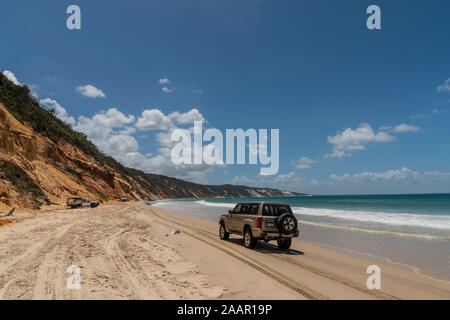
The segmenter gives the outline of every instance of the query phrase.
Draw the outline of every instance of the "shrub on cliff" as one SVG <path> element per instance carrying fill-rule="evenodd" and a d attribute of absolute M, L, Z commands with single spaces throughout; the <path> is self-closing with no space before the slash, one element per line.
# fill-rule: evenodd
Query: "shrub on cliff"
<path fill-rule="evenodd" d="M 13 163 L 8 161 L 0 161 L 0 179 L 4 180 L 8 180 L 20 194 L 24 195 L 28 195 L 30 199 L 34 202 L 36 208 L 39 208 L 43 203 L 50 204 L 50 202 L 40 187 L 19 167 Z"/>

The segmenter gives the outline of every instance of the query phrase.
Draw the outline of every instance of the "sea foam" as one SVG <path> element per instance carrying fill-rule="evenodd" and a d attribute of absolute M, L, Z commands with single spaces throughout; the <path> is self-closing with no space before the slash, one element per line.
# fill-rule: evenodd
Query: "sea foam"
<path fill-rule="evenodd" d="M 354 221 L 365 223 L 373 223 L 396 226 L 401 226 L 427 228 L 442 230 L 450 230 L 450 216 L 440 215 L 432 215 L 405 213 L 395 213 L 381 212 L 363 211 L 341 210 L 318 208 L 292 207 L 293 213 L 302 216 L 307 216 L 324 217 L 341 220 Z M 235 203 L 212 202 L 203 200 L 195 201 L 195 203 L 199 205 L 211 207 L 234 208 Z"/>

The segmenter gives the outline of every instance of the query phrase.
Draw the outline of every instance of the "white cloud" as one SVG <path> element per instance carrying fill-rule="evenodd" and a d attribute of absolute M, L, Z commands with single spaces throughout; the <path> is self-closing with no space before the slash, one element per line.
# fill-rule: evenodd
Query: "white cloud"
<path fill-rule="evenodd" d="M 296 175 L 294 172 L 291 172 L 287 174 L 280 174 L 274 177 L 273 179 L 274 183 L 278 184 L 282 186 L 290 185 L 293 186 L 297 185 L 303 182 L 304 180 Z"/>
<path fill-rule="evenodd" d="M 236 185 L 253 186 L 254 182 L 255 183 L 254 179 L 251 179 L 246 176 L 247 175 L 244 175 L 240 176 L 236 176 L 233 178 L 231 183 Z"/>
<path fill-rule="evenodd" d="M 135 131 L 137 131 L 135 127 L 129 126 L 127 127 L 122 128 L 124 129 L 119 130 L 120 135 L 121 134 L 127 135 L 131 135 L 133 134 L 137 132 Z"/>
<path fill-rule="evenodd" d="M 105 98 L 106 96 L 103 92 L 103 91 L 91 85 L 86 85 L 84 86 L 78 86 L 76 89 L 77 92 L 86 97 L 91 98 Z"/>
<path fill-rule="evenodd" d="M 195 165 L 177 165 L 172 162 L 171 157 L 171 152 L 172 148 L 176 143 L 171 140 L 171 135 L 173 130 L 177 129 L 176 125 L 159 132 L 155 135 L 155 139 L 157 146 L 157 152 L 155 155 L 145 156 L 138 152 L 124 153 L 115 155 L 115 158 L 122 162 L 124 165 L 139 169 L 145 172 L 149 172 L 161 174 L 197 182 L 206 182 L 205 178 L 206 174 L 213 170 L 211 166 L 205 164 Z"/>
<path fill-rule="evenodd" d="M 443 85 L 438 86 L 437 91 L 440 92 L 450 92 L 450 78 L 446 80 Z"/>
<path fill-rule="evenodd" d="M 237 184 L 256 187 L 267 187 L 299 192 L 318 194 L 367 194 L 406 193 L 445 192 L 449 190 L 450 186 L 450 172 L 436 171 L 432 171 L 418 172 L 404 166 L 403 168 L 384 171 L 374 172 L 369 171 L 352 174 L 343 174 L 339 175 L 333 174 L 327 179 L 322 180 L 301 178 L 293 172 L 268 177 L 258 176 L 250 178 L 245 175 L 241 176 L 236 176 L 232 181 L 233 184 Z"/>
<path fill-rule="evenodd" d="M 83 116 L 79 117 L 79 122 L 86 123 L 90 123 L 94 126 L 110 129 L 113 128 L 121 128 L 125 125 L 128 125 L 134 122 L 135 118 L 132 114 L 127 116 L 117 109 L 115 108 L 111 108 L 105 112 L 101 111 L 102 112 L 96 114 L 93 118 L 87 118 Z"/>
<path fill-rule="evenodd" d="M 58 102 L 52 99 L 48 98 L 47 99 L 43 99 L 39 101 L 40 104 L 46 107 L 46 109 L 51 110 L 53 109 L 55 112 L 55 116 L 67 124 L 71 126 L 74 126 L 76 122 L 74 118 L 71 116 L 69 116 L 65 108 L 61 106 Z"/>
<path fill-rule="evenodd" d="M 436 170 L 432 171 L 427 171 L 423 173 L 423 176 L 429 178 L 434 178 L 439 180 L 440 181 L 450 181 L 450 172 L 444 172 Z"/>
<path fill-rule="evenodd" d="M 115 108 L 111 108 L 105 112 L 101 112 L 95 115 L 91 118 L 83 116 L 78 117 L 78 122 L 74 128 L 83 133 L 103 151 L 106 152 L 108 149 L 108 140 L 113 133 L 113 129 L 122 129 L 134 122 L 135 118 L 132 114 L 127 116 Z"/>
<path fill-rule="evenodd" d="M 175 89 L 174 87 L 170 88 L 165 86 L 165 88 L 164 86 L 161 90 L 166 93 L 170 93 L 174 91 Z"/>
<path fill-rule="evenodd" d="M 185 125 L 192 124 L 196 121 L 201 121 L 206 122 L 204 117 L 199 110 L 194 108 L 189 111 L 185 113 L 181 113 L 177 111 L 171 113 L 165 116 L 164 113 L 158 109 L 144 110 L 142 114 L 138 119 L 136 126 L 139 130 L 143 131 L 158 130 L 166 130 L 170 128 L 175 128 L 177 124 Z"/>
<path fill-rule="evenodd" d="M 396 125 L 393 129 L 393 132 L 396 133 L 414 132 L 416 132 L 420 131 L 420 128 L 414 125 L 402 124 L 398 124 L 400 125 Z"/>
<path fill-rule="evenodd" d="M 366 123 L 363 123 L 355 130 L 348 128 L 334 136 L 328 136 L 328 143 L 333 144 L 333 152 L 330 154 L 328 154 L 324 157 L 338 157 L 336 158 L 350 157 L 353 151 L 361 150 L 365 150 L 368 144 L 373 143 L 385 143 L 395 141 L 396 138 L 390 135 L 384 131 L 380 131 L 376 133 L 374 131 L 370 125 Z"/>
<path fill-rule="evenodd" d="M 160 80 L 159 78 L 159 83 L 162 87 L 161 90 L 166 93 L 172 93 L 175 89 L 171 82 L 168 78 L 161 78 Z"/>
<path fill-rule="evenodd" d="M 199 110 L 195 108 L 186 113 L 174 112 L 173 111 L 170 115 L 169 113 L 169 118 L 175 120 L 177 123 L 182 124 L 193 124 L 195 120 L 196 121 L 202 121 L 204 122 L 205 120 L 203 116 L 200 112 Z"/>
<path fill-rule="evenodd" d="M 385 193 L 412 193 L 435 192 L 446 192 L 450 186 L 450 172 L 432 171 L 418 172 L 404 166 L 403 168 L 378 172 L 370 172 L 370 171 L 353 174 L 335 175 L 331 175 L 329 181 L 329 186 L 336 189 L 344 189 L 348 193 L 364 192 Z"/>
<path fill-rule="evenodd" d="M 144 110 L 141 115 L 138 119 L 136 126 L 139 130 L 143 131 L 158 130 L 166 130 L 170 128 L 172 124 L 172 122 L 170 118 L 163 114 L 160 110 L 156 109 L 149 110 Z"/>
<path fill-rule="evenodd" d="M 135 128 L 131 127 L 135 120 L 135 118 L 132 114 L 127 116 L 115 108 L 111 108 L 105 112 L 101 112 L 96 114 L 91 118 L 83 116 L 78 117 L 78 122 L 74 128 L 83 133 L 103 152 L 116 158 L 119 155 L 136 152 L 140 149 L 137 141 L 131 134 L 135 132 Z"/>
<path fill-rule="evenodd" d="M 423 114 L 415 114 L 410 116 L 410 118 L 420 119 L 421 118 L 427 118 L 433 115 L 438 115 L 442 113 L 446 113 L 448 111 L 445 109 L 439 109 L 435 108 L 430 112 L 432 113 L 427 114 L 421 113 Z"/>
<path fill-rule="evenodd" d="M 311 185 L 311 187 L 324 193 L 359 194 L 369 194 L 373 193 L 378 194 L 397 193 L 438 193 L 447 192 L 450 187 L 450 172 L 434 171 L 429 171 L 419 172 L 406 167 L 384 171 L 368 171 L 351 174 L 331 175 L 328 180 L 319 181 L 319 185 Z"/>
<path fill-rule="evenodd" d="M 300 170 L 310 168 L 315 163 L 317 163 L 318 162 L 307 157 L 302 157 L 298 159 L 291 161 L 291 164 L 295 167 Z"/>
<path fill-rule="evenodd" d="M 330 179 L 336 181 L 342 181 L 350 183 L 354 183 L 364 181 L 373 181 L 371 182 L 380 181 L 395 181 L 413 179 L 417 179 L 420 175 L 419 173 L 405 167 L 397 170 L 391 170 L 383 172 L 363 172 L 351 175 L 352 174 L 347 174 L 339 176 L 334 174 L 330 176 Z"/>
<path fill-rule="evenodd" d="M 3 71 L 3 73 L 6 77 L 7 78 L 16 85 L 22 85 L 18 80 L 14 73 L 8 70 L 4 70 L 6 71 Z"/>
<path fill-rule="evenodd" d="M 164 85 L 170 84 L 171 83 L 169 79 L 165 78 L 161 78 L 160 80 L 159 78 L 159 84 Z"/>
<path fill-rule="evenodd" d="M 415 114 L 413 115 L 412 115 L 409 117 L 417 119 L 426 118 L 429 116 L 425 114 Z"/>
<path fill-rule="evenodd" d="M 118 134 L 110 136 L 108 139 L 104 149 L 105 152 L 111 154 L 122 154 L 126 153 L 137 152 L 139 149 L 138 143 L 135 138 L 129 135 L 123 134 Z"/>
<path fill-rule="evenodd" d="M 130 167 L 138 169 L 142 171 L 166 175 L 197 182 L 206 182 L 205 177 L 213 168 L 208 165 L 175 165 L 171 159 L 171 149 L 176 142 L 171 141 L 171 132 L 178 127 L 173 123 L 171 118 L 158 109 L 145 110 L 139 118 L 135 122 L 135 118 L 132 114 L 127 116 L 113 107 L 107 111 L 96 114 L 91 118 L 81 116 L 74 128 L 83 133 L 103 152 L 113 157 L 124 165 Z M 140 152 L 139 144 L 132 134 L 136 134 L 136 127 L 140 130 L 161 130 L 156 135 L 157 150 L 152 154 L 146 153 L 145 155 Z M 176 112 L 171 113 L 184 120 L 203 117 L 198 110 L 192 112 L 192 110 L 185 114 Z"/>
<path fill-rule="evenodd" d="M 250 178 L 245 175 L 239 176 L 235 176 L 230 183 L 234 184 L 260 188 L 264 187 L 273 188 L 284 190 L 294 191 L 301 192 L 310 188 L 311 181 L 308 180 L 296 175 L 295 172 L 290 172 L 286 174 L 280 174 L 273 176 L 266 176 L 258 175 L 252 178 Z"/>

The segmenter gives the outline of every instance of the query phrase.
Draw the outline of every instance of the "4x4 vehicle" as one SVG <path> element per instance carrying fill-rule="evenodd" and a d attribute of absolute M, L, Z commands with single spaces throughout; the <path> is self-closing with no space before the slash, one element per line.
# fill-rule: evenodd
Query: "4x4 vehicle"
<path fill-rule="evenodd" d="M 299 233 L 297 220 L 293 214 L 289 205 L 280 203 L 257 202 L 257 203 L 238 203 L 233 210 L 229 210 L 228 214 L 222 215 L 219 220 L 220 229 L 219 233 L 221 240 L 228 240 L 231 234 L 236 234 L 243 235 L 245 247 L 250 248 L 254 247 L 257 240 L 263 240 L 266 242 L 273 240 L 277 240 L 278 246 L 281 250 L 286 250 L 290 248 L 292 242 L 292 238 L 298 237 Z"/>
<path fill-rule="evenodd" d="M 74 208 L 89 207 L 94 208 L 98 206 L 99 204 L 98 202 L 90 200 L 85 198 L 77 197 L 69 197 L 66 202 L 67 206 L 68 206 L 74 209 Z"/>

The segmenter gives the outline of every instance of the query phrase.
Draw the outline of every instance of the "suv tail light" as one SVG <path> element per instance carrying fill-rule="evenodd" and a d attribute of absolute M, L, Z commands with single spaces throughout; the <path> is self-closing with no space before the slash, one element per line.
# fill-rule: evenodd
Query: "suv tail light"
<path fill-rule="evenodd" d="M 256 227 L 258 228 L 262 228 L 262 217 L 258 217 L 257 220 Z"/>

